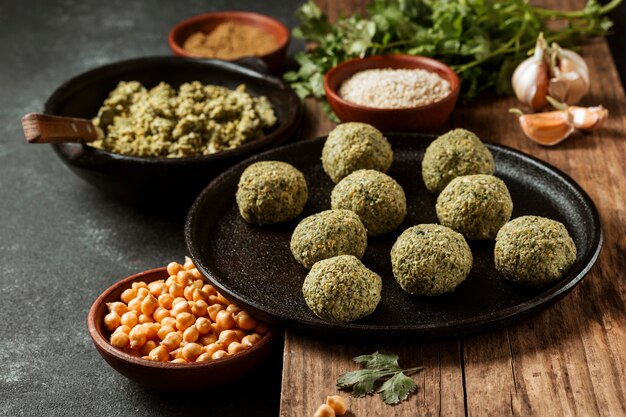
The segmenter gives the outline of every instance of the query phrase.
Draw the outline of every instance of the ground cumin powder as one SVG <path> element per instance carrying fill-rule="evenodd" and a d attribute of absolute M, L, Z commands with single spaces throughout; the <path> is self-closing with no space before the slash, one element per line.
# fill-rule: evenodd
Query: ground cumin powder
<path fill-rule="evenodd" d="M 243 56 L 258 56 L 266 54 L 274 50 L 278 45 L 276 39 L 268 33 L 249 25 L 241 24 L 234 22 L 226 22 L 217 26 L 214 30 L 209 33 L 196 32 L 189 36 L 184 43 L 183 47 L 186 51 L 195 55 L 206 57 L 230 60 L 239 58 Z"/>

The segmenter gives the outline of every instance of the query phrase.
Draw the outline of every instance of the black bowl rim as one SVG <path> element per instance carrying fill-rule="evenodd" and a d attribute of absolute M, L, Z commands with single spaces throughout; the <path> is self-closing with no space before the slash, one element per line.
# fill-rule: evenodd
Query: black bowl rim
<path fill-rule="evenodd" d="M 87 318 L 88 331 L 94 345 L 97 349 L 106 352 L 107 355 L 115 357 L 115 359 L 128 365 L 138 366 L 155 369 L 165 369 L 173 371 L 215 367 L 239 360 L 252 355 L 274 339 L 276 332 L 276 326 L 272 325 L 266 335 L 264 335 L 260 341 L 244 352 L 205 362 L 182 363 L 162 362 L 153 361 L 133 356 L 111 345 L 102 335 L 97 329 L 95 321 L 98 309 L 115 290 L 126 285 L 129 285 L 147 276 L 151 276 L 159 273 L 166 272 L 166 267 L 159 267 L 137 273 L 116 282 L 103 291 L 95 300 L 89 310 Z"/>
<path fill-rule="evenodd" d="M 94 77 L 103 72 L 117 68 L 148 63 L 176 62 L 180 63 L 185 62 L 189 65 L 202 65 L 218 67 L 245 76 L 255 78 L 264 82 L 272 84 L 289 95 L 289 117 L 273 131 L 262 137 L 251 141 L 236 148 L 218 152 L 208 155 L 177 158 L 157 157 L 148 157 L 125 155 L 96 148 L 81 143 L 51 144 L 58 153 L 66 154 L 68 148 L 74 146 L 80 146 L 84 155 L 115 161 L 133 162 L 141 164 L 197 164 L 226 159 L 262 149 L 278 139 L 292 135 L 299 127 L 303 112 L 301 101 L 294 91 L 281 79 L 251 68 L 244 63 L 257 60 L 264 66 L 261 60 L 255 57 L 247 57 L 234 61 L 228 61 L 216 59 L 203 59 L 173 56 L 150 56 L 127 59 L 99 66 L 78 74 L 65 81 L 53 91 L 44 104 L 44 114 L 57 115 L 56 109 L 61 97 L 72 91 L 83 88 L 81 84 L 87 82 Z M 259 64 L 254 66 L 259 69 Z"/>
<path fill-rule="evenodd" d="M 269 154 L 308 144 L 325 140 L 326 135 L 311 140 L 289 144 L 261 153 L 245 160 L 225 171 L 208 184 L 196 199 L 189 210 L 185 223 L 185 240 L 188 251 L 196 266 L 211 282 L 218 290 L 234 299 L 257 315 L 261 314 L 273 321 L 291 327 L 299 325 L 320 334 L 325 329 L 354 331 L 356 337 L 363 338 L 363 333 L 376 332 L 371 338 L 379 337 L 380 333 L 401 334 L 412 333 L 416 336 L 431 339 L 455 337 L 479 333 L 490 329 L 503 327 L 518 321 L 556 302 L 568 293 L 586 276 L 597 260 L 603 244 L 604 237 L 597 208 L 593 201 L 582 187 L 568 175 L 559 169 L 538 158 L 505 145 L 485 144 L 488 148 L 498 150 L 521 159 L 528 163 L 562 178 L 565 184 L 583 199 L 585 207 L 589 208 L 594 250 L 589 251 L 580 261 L 583 267 L 576 275 L 566 280 L 562 280 L 547 292 L 515 306 L 480 316 L 457 321 L 444 325 L 423 325 L 408 329 L 406 325 L 365 325 L 356 323 L 339 323 L 311 321 L 304 319 L 293 320 L 287 317 L 271 315 L 252 300 L 232 296 L 230 291 L 221 284 L 218 278 L 199 261 L 199 247 L 192 240 L 194 219 L 198 217 L 198 211 L 208 193 L 227 178 L 231 171 L 239 170 L 253 162 L 264 159 Z M 416 141 L 427 136 L 433 138 L 437 135 L 421 134 L 412 134 L 404 132 L 382 132 L 386 137 L 395 136 L 415 136 Z"/>

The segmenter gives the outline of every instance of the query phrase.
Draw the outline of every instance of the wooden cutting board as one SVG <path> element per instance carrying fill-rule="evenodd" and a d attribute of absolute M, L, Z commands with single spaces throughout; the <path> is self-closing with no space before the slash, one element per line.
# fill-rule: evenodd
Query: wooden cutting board
<path fill-rule="evenodd" d="M 583 105 L 604 105 L 610 112 L 609 120 L 600 130 L 588 135 L 577 133 L 555 148 L 542 147 L 525 138 L 507 109 L 517 106 L 516 99 L 483 97 L 470 106 L 458 107 L 445 131 L 452 127 L 464 127 L 476 133 L 487 142 L 507 145 L 542 159 L 566 172 L 586 190 L 598 207 L 604 231 L 604 246 L 596 264 L 584 281 L 560 302 L 515 326 L 469 338 L 435 343 L 403 344 L 401 340 L 390 340 L 383 345 L 346 344 L 315 340 L 299 334 L 286 331 L 280 415 L 284 417 L 311 417 L 327 395 L 342 394 L 348 399 L 352 415 L 357 417 L 378 416 L 626 416 L 626 284 L 626 108 L 624 92 L 605 39 L 598 39 L 585 46 L 581 52 L 589 65 L 592 81 L 591 91 L 584 100 Z M 386 405 L 376 396 L 354 399 L 336 390 L 335 383 L 343 372 L 358 369 L 350 358 L 382 348 L 398 354 L 404 367 L 425 366 L 425 370 L 413 377 L 419 388 L 409 400 L 393 407 Z M 327 134 L 333 127 L 316 102 L 309 100 L 306 104 L 306 138 Z M 341 11 L 345 14 L 364 9 L 364 1 L 329 1 L 317 1 L 333 20 Z M 584 1 L 545 0 L 542 6 L 566 9 L 582 8 Z"/>

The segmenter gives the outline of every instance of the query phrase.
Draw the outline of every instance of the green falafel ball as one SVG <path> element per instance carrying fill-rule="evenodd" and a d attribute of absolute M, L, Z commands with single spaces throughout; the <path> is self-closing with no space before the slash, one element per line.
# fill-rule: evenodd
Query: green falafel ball
<path fill-rule="evenodd" d="M 437 198 L 436 209 L 437 216 L 441 224 L 461 233 L 465 238 L 472 240 L 483 240 L 494 239 L 498 231 L 511 217 L 513 206 L 510 194 L 504 182 L 500 179 L 491 175 L 469 175 L 455 178 L 449 183 Z"/>
<path fill-rule="evenodd" d="M 354 171 L 361 169 L 371 169 L 383 172 L 387 172 L 392 164 L 393 152 L 390 144 L 380 131 L 368 124 L 353 122 L 338 125 L 329 134 L 322 151 L 322 163 L 324 171 L 329 175 L 332 181 L 336 183 Z"/>
<path fill-rule="evenodd" d="M 426 296 L 434 296 L 453 291 L 457 286 L 465 280 L 471 269 L 473 261 L 471 250 L 462 235 L 445 226 L 433 224 L 423 224 L 408 228 L 399 237 L 393 246 L 391 252 L 392 269 L 395 278 L 403 290 L 411 294 Z"/>
<path fill-rule="evenodd" d="M 326 259 L 315 263 L 306 277 L 303 286 L 303 294 L 307 304 L 314 314 L 325 320 L 344 322 L 349 322 L 357 320 L 371 314 L 376 308 L 381 299 L 382 279 L 377 274 L 367 268 L 355 257 L 351 255 L 343 255 Z"/>
<path fill-rule="evenodd" d="M 497 234 L 494 255 L 496 269 L 506 278 L 511 281 L 526 286 L 540 286 L 557 281 L 568 271 L 575 261 L 577 252 L 575 244 L 564 225 L 557 221 L 538 216 L 523 216 L 512 220 L 504 225 Z"/>
<path fill-rule="evenodd" d="M 404 191 L 398 183 L 386 174 L 373 170 L 358 170 L 347 176 L 334 187 L 331 194 L 331 208 L 336 209 L 345 209 L 354 211 L 361 219 L 367 230 L 368 236 L 377 236 L 394 230 L 403 222 L 407 212 L 406 199 Z"/>
<path fill-rule="evenodd" d="M 440 136 L 430 144 L 426 150 L 422 163 L 422 174 L 424 182 L 428 190 L 434 193 L 440 193 L 450 181 L 456 177 L 460 176 L 478 174 L 494 174 L 494 160 L 489 150 L 474 133 L 464 129 L 455 129 Z"/>
<path fill-rule="evenodd" d="M 293 219 L 301 213 L 308 199 L 308 188 L 303 174 L 297 169 L 288 163 L 277 161 L 261 161 L 251 165 L 244 170 L 239 181 L 236 196 L 236 201 L 241 215 L 246 222 L 262 225 L 288 221 Z"/>
<path fill-rule="evenodd" d="M 352 255 L 360 259 L 363 255 L 367 246 L 367 231 L 357 214 L 349 210 L 326 210 L 303 219 L 296 227 L 291 237 L 290 248 L 296 260 L 309 270 L 317 261 L 340 255 Z"/>

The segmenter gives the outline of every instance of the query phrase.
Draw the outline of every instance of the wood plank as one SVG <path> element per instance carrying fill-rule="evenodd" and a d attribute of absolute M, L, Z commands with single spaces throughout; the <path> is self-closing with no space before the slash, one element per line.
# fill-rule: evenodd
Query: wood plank
<path fill-rule="evenodd" d="M 393 415 L 544 416 L 626 416 L 626 354 L 623 349 L 626 344 L 626 287 L 624 283 L 626 267 L 626 102 L 606 41 L 598 40 L 582 48 L 592 73 L 592 88 L 583 105 L 604 104 L 612 115 L 603 128 L 592 134 L 576 134 L 555 148 L 541 147 L 525 138 L 507 109 L 518 105 L 513 98 L 482 97 L 470 107 L 461 107 L 453 114 L 452 125 L 470 129 L 489 142 L 507 145 L 536 156 L 556 166 L 571 176 L 587 191 L 598 206 L 605 236 L 604 247 L 596 265 L 582 283 L 562 301 L 518 325 L 463 340 L 432 344 L 392 345 L 383 347 L 400 354 L 402 360 L 427 366 L 427 370 L 415 377 L 419 393 L 401 406 L 387 407 L 377 398 L 351 399 L 351 408 L 355 416 Z M 311 416 L 327 395 L 336 394 L 335 381 L 341 373 L 355 368 L 350 357 L 376 350 L 382 346 L 347 345 L 316 341 L 287 331 L 285 345 L 281 416 Z M 315 137 L 326 133 L 333 127 L 315 102 L 308 100 L 306 104 L 308 121 L 304 137 Z M 363 1 L 321 1 L 321 5 L 332 15 L 363 7 Z M 578 8 L 585 2 L 544 0 L 545 7 Z"/>

